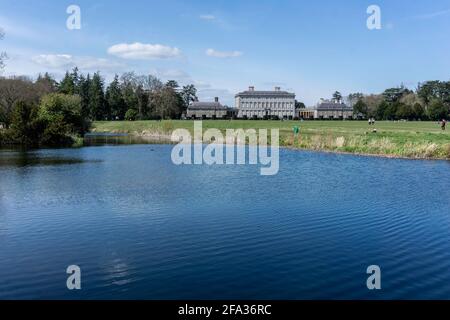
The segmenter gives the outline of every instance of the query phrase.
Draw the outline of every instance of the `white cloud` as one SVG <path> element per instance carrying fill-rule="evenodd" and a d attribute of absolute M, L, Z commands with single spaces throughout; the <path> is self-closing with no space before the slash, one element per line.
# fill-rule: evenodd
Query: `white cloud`
<path fill-rule="evenodd" d="M 43 54 L 44 55 L 40 55 L 32 57 L 32 61 L 39 65 L 51 68 L 67 68 L 72 66 L 73 64 L 73 56 L 65 54 L 51 54 L 47 55 Z"/>
<path fill-rule="evenodd" d="M 211 21 L 216 19 L 216 17 L 214 15 L 210 14 L 203 14 L 205 15 L 200 15 L 200 19 L 205 20 Z"/>
<path fill-rule="evenodd" d="M 212 57 L 223 58 L 229 58 L 242 56 L 243 53 L 239 51 L 230 51 L 232 52 L 219 51 L 212 49 L 207 49 L 206 54 L 207 55 Z"/>
<path fill-rule="evenodd" d="M 67 54 L 43 54 L 32 57 L 32 61 L 37 64 L 44 67 L 54 69 L 62 69 L 66 70 L 72 68 L 76 66 L 81 69 L 88 70 L 105 70 L 118 69 L 124 66 L 121 64 L 107 59 L 91 57 L 80 57 L 74 56 Z"/>
<path fill-rule="evenodd" d="M 132 44 L 125 44 L 127 43 L 117 44 L 112 46 L 108 49 L 108 53 L 115 56 L 126 59 L 132 59 L 136 60 L 147 59 L 164 59 L 173 58 L 177 57 L 181 55 L 181 51 L 177 48 L 158 44 L 145 44 L 137 42 Z"/>

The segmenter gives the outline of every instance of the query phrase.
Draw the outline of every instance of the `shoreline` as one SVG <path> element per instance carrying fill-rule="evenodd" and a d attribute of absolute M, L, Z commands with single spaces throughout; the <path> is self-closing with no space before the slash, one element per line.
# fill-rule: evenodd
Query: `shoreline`
<path fill-rule="evenodd" d="M 359 153 L 342 151 L 335 150 L 321 149 L 313 149 L 301 148 L 286 146 L 279 146 L 287 149 L 295 151 L 300 151 L 317 152 L 330 154 L 347 155 L 366 157 L 381 158 L 390 159 L 407 160 L 420 161 L 418 160 L 435 161 L 450 161 L 450 158 L 438 157 L 410 157 L 398 155 L 386 154 Z"/>
<path fill-rule="evenodd" d="M 319 152 L 333 154 L 348 155 L 370 157 L 382 158 L 391 159 L 414 160 L 423 160 L 446 161 L 450 161 L 450 158 L 443 157 L 427 156 L 422 156 L 411 157 L 402 155 L 398 155 L 387 153 L 383 154 L 377 153 L 351 152 L 351 151 L 334 150 L 323 148 L 309 148 L 297 146 L 292 145 L 283 143 L 283 139 L 280 139 L 280 143 L 279 147 L 295 151 Z M 112 134 L 110 135 L 118 134 L 127 134 L 128 137 L 137 138 L 147 140 L 151 142 L 159 142 L 162 144 L 174 144 L 178 143 L 171 140 L 171 134 L 156 132 L 146 131 L 140 132 L 133 132 L 129 133 L 125 132 L 100 132 L 95 130 L 88 133 L 93 134 Z M 202 143 L 210 143 L 205 141 Z"/>

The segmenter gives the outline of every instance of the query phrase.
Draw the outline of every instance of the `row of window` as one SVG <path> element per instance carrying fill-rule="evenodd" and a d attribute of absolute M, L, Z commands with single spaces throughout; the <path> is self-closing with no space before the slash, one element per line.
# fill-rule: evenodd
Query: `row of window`
<path fill-rule="evenodd" d="M 261 116 L 261 117 L 266 115 L 266 114 L 265 112 L 256 112 L 246 111 L 242 111 L 239 113 L 243 116 L 252 116 L 254 115 Z M 291 112 L 271 112 L 267 114 L 269 116 L 284 116 L 293 115 L 293 113 Z"/>
<path fill-rule="evenodd" d="M 244 102 L 249 102 L 274 101 L 284 101 L 288 102 L 293 100 L 293 98 L 289 98 L 273 97 L 263 97 L 257 98 L 254 97 L 250 98 L 242 98 L 240 99 Z"/>
<path fill-rule="evenodd" d="M 263 102 L 261 103 L 242 103 L 242 105 L 241 105 L 243 109 L 255 109 L 268 108 L 272 108 L 285 109 L 294 108 L 294 104 L 292 103 L 287 103 L 283 102 L 273 103 Z"/>

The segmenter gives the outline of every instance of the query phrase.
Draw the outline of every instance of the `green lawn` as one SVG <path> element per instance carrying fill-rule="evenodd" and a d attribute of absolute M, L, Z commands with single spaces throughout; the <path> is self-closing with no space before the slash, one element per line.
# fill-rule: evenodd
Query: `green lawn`
<path fill-rule="evenodd" d="M 439 158 L 450 159 L 450 128 L 446 131 L 442 131 L 439 124 L 435 122 L 398 122 L 386 121 L 378 122 L 373 126 L 369 126 L 366 121 L 285 121 L 220 120 L 205 120 L 203 124 L 203 129 L 216 128 L 221 130 L 230 129 L 243 129 L 276 128 L 280 129 L 280 144 L 284 146 L 307 149 L 369 154 L 415 158 Z M 109 122 L 94 122 L 92 131 L 101 132 L 126 133 L 141 135 L 146 134 L 170 134 L 174 129 L 183 128 L 193 131 L 193 121 L 171 120 L 173 121 L 141 121 L 129 122 L 125 121 Z M 293 139 L 293 126 L 300 126 L 301 133 L 299 138 Z M 378 133 L 372 132 L 375 127 Z"/>

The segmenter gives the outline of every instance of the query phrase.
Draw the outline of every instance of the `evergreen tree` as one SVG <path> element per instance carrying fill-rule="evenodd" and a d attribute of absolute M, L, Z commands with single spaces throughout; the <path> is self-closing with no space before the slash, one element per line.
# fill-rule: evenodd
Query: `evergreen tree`
<path fill-rule="evenodd" d="M 137 113 L 139 108 L 138 105 L 138 100 L 133 87 L 132 83 L 128 82 L 124 83 L 123 83 L 121 87 L 122 95 L 126 108 L 127 112 L 129 110 L 135 110 Z"/>
<path fill-rule="evenodd" d="M 126 111 L 127 111 L 124 99 L 123 99 L 119 81 L 118 75 L 115 75 L 114 80 L 111 82 L 106 91 L 106 102 L 111 112 L 111 116 L 113 120 L 123 120 L 125 116 Z"/>
<path fill-rule="evenodd" d="M 110 115 L 106 107 L 104 94 L 104 90 L 103 86 L 104 86 L 103 80 L 98 72 L 94 74 L 89 86 L 89 107 L 90 115 L 91 119 L 96 120 L 105 120 L 110 119 Z"/>
<path fill-rule="evenodd" d="M 90 74 L 88 74 L 86 78 L 84 75 L 80 75 L 79 79 L 78 88 L 78 93 L 80 97 L 81 101 L 81 113 L 84 118 L 89 118 L 91 114 L 89 109 L 90 107 L 89 103 L 90 99 L 90 91 L 91 81 Z"/>
<path fill-rule="evenodd" d="M 145 119 L 147 114 L 147 109 L 149 97 L 148 93 L 143 89 L 142 85 L 139 85 L 136 90 L 136 94 L 138 105 L 138 119 L 141 120 Z"/>
<path fill-rule="evenodd" d="M 75 84 L 73 80 L 72 75 L 67 71 L 64 78 L 63 79 L 60 83 L 58 89 L 59 93 L 67 94 L 72 95 L 75 93 Z"/>
<path fill-rule="evenodd" d="M 58 87 L 58 84 L 48 72 L 47 71 L 44 75 L 40 74 L 39 75 L 35 83 L 35 86 L 40 96 L 47 94 L 56 92 Z"/>
<path fill-rule="evenodd" d="M 79 71 L 78 67 L 74 67 L 70 75 L 72 78 L 74 85 L 74 94 L 79 94 L 80 88 L 80 78 Z"/>

